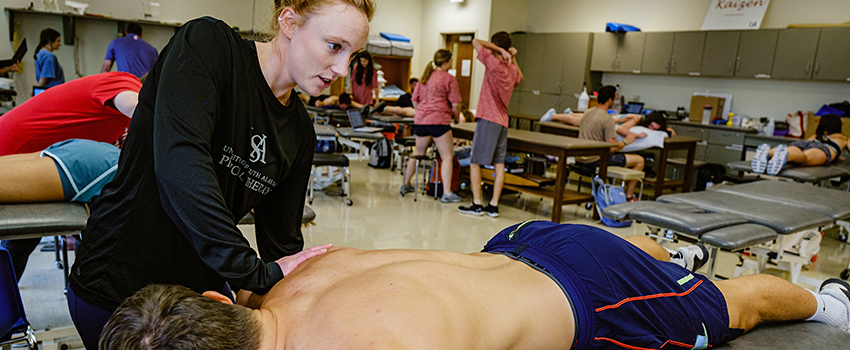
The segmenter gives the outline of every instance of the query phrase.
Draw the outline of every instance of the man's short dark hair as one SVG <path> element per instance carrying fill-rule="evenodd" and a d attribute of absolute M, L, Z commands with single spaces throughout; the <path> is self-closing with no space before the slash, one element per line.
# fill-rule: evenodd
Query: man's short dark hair
<path fill-rule="evenodd" d="M 201 295 L 183 286 L 169 285 L 149 285 L 123 301 L 103 329 L 98 346 L 102 350 L 214 349 L 255 350 L 259 348 L 260 327 L 259 321 L 253 318 L 251 310 L 241 306 L 229 305 Z"/>
<path fill-rule="evenodd" d="M 597 103 L 601 105 L 606 103 L 611 99 L 615 98 L 617 89 L 613 86 L 609 85 L 603 87 L 599 89 L 597 99 Z"/>
<path fill-rule="evenodd" d="M 512 44 L 512 40 L 510 34 L 504 31 L 501 31 L 496 33 L 491 36 L 491 42 L 495 45 L 505 50 L 509 50 Z"/>
<path fill-rule="evenodd" d="M 352 102 L 351 95 L 347 93 L 341 93 L 339 96 L 338 103 L 341 104 L 351 105 Z"/>
<path fill-rule="evenodd" d="M 126 27 L 126 33 L 131 34 L 135 34 L 139 36 L 143 35 L 142 34 L 142 30 L 141 26 L 137 23 L 133 22 L 129 22 Z"/>
<path fill-rule="evenodd" d="M 665 113 L 660 111 L 654 111 L 644 117 L 637 125 L 649 128 L 653 122 L 659 125 L 659 129 L 658 130 L 667 132 L 667 121 Z"/>

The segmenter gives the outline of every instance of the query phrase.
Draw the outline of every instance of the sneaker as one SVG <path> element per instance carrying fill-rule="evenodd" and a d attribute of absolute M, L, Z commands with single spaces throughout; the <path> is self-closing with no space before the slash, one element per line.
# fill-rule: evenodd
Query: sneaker
<path fill-rule="evenodd" d="M 372 112 L 379 113 L 383 112 L 386 106 L 386 104 L 384 101 L 380 101 L 372 108 Z"/>
<path fill-rule="evenodd" d="M 472 203 L 471 205 L 467 206 L 461 206 L 457 209 L 460 213 L 469 214 L 473 215 L 480 216 L 484 214 L 483 209 L 484 209 L 481 205 Z"/>
<path fill-rule="evenodd" d="M 785 166 L 787 161 L 788 153 L 786 145 L 783 144 L 776 147 L 775 146 L 773 155 L 769 161 L 767 165 L 767 169 L 766 171 L 768 175 L 775 175 L 779 173 Z"/>
<path fill-rule="evenodd" d="M 461 201 L 462 197 L 452 192 L 448 192 L 450 193 L 445 193 L 442 195 L 441 202 L 444 203 L 456 203 Z"/>
<path fill-rule="evenodd" d="M 755 173 L 759 174 L 764 173 L 767 166 L 770 150 L 770 145 L 765 143 L 760 145 L 757 149 L 754 157 L 751 164 L 751 170 Z"/>
<path fill-rule="evenodd" d="M 484 207 L 483 210 L 485 213 L 491 217 L 495 217 L 494 218 L 499 216 L 498 210 L 498 206 L 489 205 L 488 203 L 487 207 Z"/>
<path fill-rule="evenodd" d="M 844 304 L 847 309 L 847 320 L 850 320 L 850 284 L 840 279 L 835 278 L 831 278 L 824 281 L 821 286 L 819 292 L 821 294 L 829 295 Z M 850 332 L 850 321 L 844 325 L 843 331 Z"/>
<path fill-rule="evenodd" d="M 403 184 L 400 189 L 400 192 L 403 197 L 406 193 L 411 193 L 415 191 L 415 190 L 414 186 L 405 184 Z"/>
<path fill-rule="evenodd" d="M 556 112 L 554 108 L 550 108 L 540 119 L 540 122 L 550 122 L 553 120 L 552 117 Z"/>
<path fill-rule="evenodd" d="M 680 265 L 692 272 L 696 272 L 700 268 L 708 261 L 709 255 L 707 248 L 702 244 L 699 243 L 687 246 L 676 249 L 676 253 L 671 255 L 671 261 Z"/>
<path fill-rule="evenodd" d="M 564 114 L 571 114 L 573 113 L 571 109 L 569 107 L 564 110 Z"/>
<path fill-rule="evenodd" d="M 627 202 L 637 202 L 638 200 L 637 196 L 633 194 L 628 200 L 627 198 Z"/>

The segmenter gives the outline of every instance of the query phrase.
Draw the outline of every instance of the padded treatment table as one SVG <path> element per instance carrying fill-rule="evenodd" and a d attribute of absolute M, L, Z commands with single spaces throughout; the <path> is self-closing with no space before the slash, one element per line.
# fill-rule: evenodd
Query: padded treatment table
<path fill-rule="evenodd" d="M 822 350 L 840 350 L 847 349 L 850 342 L 850 333 L 844 332 L 837 328 L 820 322 L 812 322 L 799 321 L 795 322 L 775 323 L 761 325 L 733 341 L 711 348 L 717 350 L 744 350 L 759 349 L 782 350 L 817 349 Z"/>
<path fill-rule="evenodd" d="M 65 239 L 66 234 L 79 234 L 85 230 L 88 217 L 88 210 L 84 204 L 73 202 L 55 202 L 49 203 L 5 204 L 0 205 L 0 240 L 9 240 L 55 236 L 60 238 L 56 239 L 57 247 L 57 262 L 64 271 L 65 285 L 67 285 L 67 280 L 70 267 Z M 310 208 L 305 206 L 302 223 L 309 222 L 315 218 L 315 214 Z M 254 224 L 254 216 L 250 212 L 240 220 L 238 224 Z M 62 261 L 59 260 L 59 249 L 60 245 L 62 249 Z"/>
<path fill-rule="evenodd" d="M 368 157 L 368 150 L 362 145 L 366 141 L 377 141 L 385 137 L 381 132 L 362 132 L 356 131 L 352 128 L 348 127 L 349 128 L 337 128 L 337 130 L 341 143 L 347 146 L 354 148 L 358 150 L 358 159 L 359 161 L 366 151 Z"/>
<path fill-rule="evenodd" d="M 681 234 L 691 240 L 703 242 L 710 247 L 710 256 L 707 275 L 712 280 L 715 276 L 715 265 L 719 249 L 736 252 L 758 244 L 770 242 L 777 238 L 777 232 L 767 227 L 750 223 L 743 217 L 729 213 L 709 213 L 693 205 L 655 202 L 638 202 L 626 203 L 610 206 L 603 210 L 603 215 L 616 220 L 632 219 L 649 225 L 651 230 L 655 231 L 664 230 L 664 234 L 653 232 L 653 236 L 675 241 Z"/>
<path fill-rule="evenodd" d="M 776 176 L 791 179 L 795 181 L 802 182 L 813 183 L 817 184 L 832 178 L 839 177 L 850 176 L 850 168 L 844 166 L 832 165 L 827 167 L 821 166 L 795 167 L 788 167 L 779 172 Z M 726 164 L 730 169 L 739 171 L 752 172 L 752 165 L 751 161 L 737 161 Z"/>
<path fill-rule="evenodd" d="M 318 138 L 319 137 L 335 137 L 337 133 L 337 131 L 335 127 L 329 125 L 313 124 L 314 126 L 314 130 Z"/>

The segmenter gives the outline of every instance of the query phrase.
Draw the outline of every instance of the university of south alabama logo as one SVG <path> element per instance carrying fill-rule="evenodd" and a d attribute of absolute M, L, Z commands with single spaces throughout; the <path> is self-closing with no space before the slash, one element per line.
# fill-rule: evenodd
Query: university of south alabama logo
<path fill-rule="evenodd" d="M 253 164 L 259 161 L 265 164 L 266 148 L 266 135 L 254 135 L 251 139 L 251 146 L 253 150 L 250 155 L 251 159 L 250 160 Z"/>

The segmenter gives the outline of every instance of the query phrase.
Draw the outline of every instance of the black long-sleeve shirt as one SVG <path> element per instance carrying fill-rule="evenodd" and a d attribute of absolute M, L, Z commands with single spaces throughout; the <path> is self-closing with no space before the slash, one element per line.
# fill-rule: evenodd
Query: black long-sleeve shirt
<path fill-rule="evenodd" d="M 142 89 L 114 180 L 105 187 L 99 200 L 95 202 L 71 274 L 71 286 L 77 295 L 88 302 L 112 310 L 126 297 L 150 283 L 181 284 L 199 292 L 222 289 L 225 281 L 235 288 L 265 293 L 284 276 L 274 260 L 304 249 L 300 223 L 316 137 L 304 106 L 293 93 L 286 106 L 277 100 L 262 74 L 254 42 L 242 39 L 223 22 L 210 18 L 201 18 L 185 24 L 163 50 Z M 260 258 L 236 227 L 236 222 L 253 208 Z"/>

